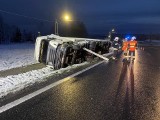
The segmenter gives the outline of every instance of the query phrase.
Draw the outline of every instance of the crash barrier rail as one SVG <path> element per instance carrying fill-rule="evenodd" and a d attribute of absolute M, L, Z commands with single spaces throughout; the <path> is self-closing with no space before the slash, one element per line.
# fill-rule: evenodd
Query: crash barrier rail
<path fill-rule="evenodd" d="M 38 40 L 39 46 L 37 45 L 36 44 L 36 49 L 38 49 L 39 53 L 35 53 L 38 54 L 34 56 L 38 56 L 37 59 L 40 62 L 42 62 L 48 65 L 52 65 L 54 69 L 58 69 L 66 67 L 70 65 L 81 63 L 85 61 L 88 61 L 94 59 L 96 56 L 108 61 L 108 58 L 102 56 L 101 54 L 108 53 L 111 46 L 111 42 L 109 41 L 102 40 L 88 39 L 79 38 L 73 39 L 67 38 L 45 38 L 45 40 L 43 36 L 43 39 L 40 39 L 40 43 Z"/>
<path fill-rule="evenodd" d="M 97 56 L 107 61 L 109 60 L 109 59 L 105 57 L 94 52 L 88 49 L 84 48 L 82 49 L 84 50 Z"/>

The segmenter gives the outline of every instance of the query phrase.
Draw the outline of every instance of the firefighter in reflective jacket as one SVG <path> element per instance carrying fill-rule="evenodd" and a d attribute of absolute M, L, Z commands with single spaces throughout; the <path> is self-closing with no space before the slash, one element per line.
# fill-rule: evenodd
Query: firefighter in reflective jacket
<path fill-rule="evenodd" d="M 127 38 L 125 38 L 122 45 L 122 51 L 124 51 L 124 56 L 127 56 L 128 48 L 128 43 L 129 43 Z"/>
<path fill-rule="evenodd" d="M 129 54 L 131 57 L 131 54 L 134 59 L 135 59 L 135 51 L 137 47 L 137 44 L 136 37 L 132 37 L 130 42 L 129 43 Z"/>

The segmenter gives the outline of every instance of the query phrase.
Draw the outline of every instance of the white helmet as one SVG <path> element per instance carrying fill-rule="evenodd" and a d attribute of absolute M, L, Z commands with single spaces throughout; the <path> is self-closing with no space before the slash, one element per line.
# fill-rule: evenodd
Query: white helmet
<path fill-rule="evenodd" d="M 124 38 L 123 41 L 128 41 L 128 39 L 126 38 Z"/>
<path fill-rule="evenodd" d="M 113 40 L 118 41 L 119 39 L 119 37 L 115 37 L 115 39 Z"/>
<path fill-rule="evenodd" d="M 134 36 L 130 39 L 132 40 L 136 40 L 136 37 Z"/>

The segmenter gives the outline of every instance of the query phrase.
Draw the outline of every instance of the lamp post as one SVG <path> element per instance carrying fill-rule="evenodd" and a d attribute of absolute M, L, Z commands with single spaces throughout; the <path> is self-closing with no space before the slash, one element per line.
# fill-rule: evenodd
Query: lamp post
<path fill-rule="evenodd" d="M 56 18 L 55 23 L 55 35 L 58 35 L 58 22 Z"/>
<path fill-rule="evenodd" d="M 55 35 L 59 35 L 58 29 L 59 23 L 57 19 L 55 19 Z M 70 16 L 67 14 L 66 13 L 63 17 L 63 20 L 66 21 L 70 21 Z"/>

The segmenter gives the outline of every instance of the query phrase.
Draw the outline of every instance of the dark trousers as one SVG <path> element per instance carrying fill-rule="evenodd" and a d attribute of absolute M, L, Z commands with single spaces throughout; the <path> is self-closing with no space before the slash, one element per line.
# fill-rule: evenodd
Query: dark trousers
<path fill-rule="evenodd" d="M 115 49 L 114 52 L 113 57 L 117 57 L 118 51 L 118 49 Z"/>

